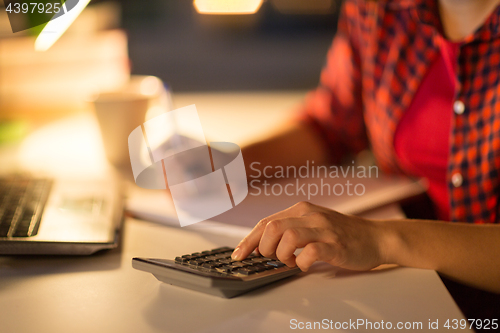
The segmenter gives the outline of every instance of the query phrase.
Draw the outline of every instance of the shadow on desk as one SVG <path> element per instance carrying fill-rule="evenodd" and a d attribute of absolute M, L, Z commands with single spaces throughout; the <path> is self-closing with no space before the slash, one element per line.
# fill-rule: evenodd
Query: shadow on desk
<path fill-rule="evenodd" d="M 124 237 L 125 239 L 126 225 L 121 228 L 120 240 L 117 248 L 109 250 L 104 250 L 88 256 L 72 256 L 42 255 L 38 256 L 32 255 L 0 256 L 0 276 L 2 283 L 0 286 L 0 290 L 5 289 L 16 283 L 19 277 L 59 274 L 81 272 L 103 271 L 116 270 L 120 268 L 122 264 L 122 247 Z"/>
<path fill-rule="evenodd" d="M 203 294 L 178 287 L 173 287 L 166 284 L 159 284 L 156 296 L 143 312 L 144 317 L 151 326 L 159 330 L 167 329 L 171 332 L 227 332 L 234 331 L 235 327 L 240 327 L 242 332 L 248 332 L 251 324 L 251 331 L 258 332 L 279 332 L 284 330 L 283 323 L 288 323 L 291 318 L 297 318 L 307 321 L 317 317 L 318 306 L 327 307 L 333 310 L 342 308 L 346 316 L 354 318 L 365 316 L 376 319 L 379 315 L 368 302 L 360 302 L 358 296 L 350 291 L 339 291 L 333 294 L 327 292 L 322 288 L 294 288 L 292 293 L 285 293 L 279 292 L 299 280 L 304 281 L 305 277 L 321 276 L 323 283 L 325 278 L 333 283 L 345 278 L 347 283 L 350 277 L 368 274 L 380 274 L 397 268 L 392 266 L 378 271 L 360 272 L 342 270 L 325 263 L 315 263 L 310 270 L 259 288 L 232 299 L 226 299 Z M 374 290 L 373 294 L 378 295 L 379 290 Z M 189 315 L 185 312 L 189 308 Z M 261 302 L 256 306 L 255 302 Z M 374 299 L 380 298 L 375 295 Z"/>
<path fill-rule="evenodd" d="M 55 274 L 81 272 L 84 271 L 102 271 L 119 269 L 121 265 L 121 254 L 119 249 L 115 249 L 100 252 L 90 256 L 16 256 L 0 257 L 0 276 L 4 277 Z"/>
<path fill-rule="evenodd" d="M 226 332 L 231 327 L 230 331 L 234 331 L 234 327 L 240 327 L 242 332 L 247 332 L 249 327 L 241 327 L 243 323 L 253 323 L 253 325 L 269 322 L 270 308 L 275 313 L 280 314 L 287 309 L 287 303 L 278 297 L 269 299 L 259 310 L 248 306 L 249 301 L 265 293 L 270 293 L 280 286 L 284 286 L 296 280 L 300 276 L 294 276 L 289 278 L 275 282 L 269 285 L 262 287 L 233 299 L 227 299 L 221 298 L 163 284 L 158 285 L 157 297 L 143 311 L 144 316 L 149 325 L 160 331 L 168 328 L 169 332 L 183 333 L 188 332 L 211 332 L 215 331 Z M 265 332 L 271 332 L 268 328 L 264 330 L 253 327 L 254 331 Z M 213 315 L 213 308 L 217 308 L 217 315 Z M 176 306 L 171 306 L 174 301 Z M 189 314 L 185 312 L 189 308 Z M 304 290 L 299 292 L 306 293 Z"/>

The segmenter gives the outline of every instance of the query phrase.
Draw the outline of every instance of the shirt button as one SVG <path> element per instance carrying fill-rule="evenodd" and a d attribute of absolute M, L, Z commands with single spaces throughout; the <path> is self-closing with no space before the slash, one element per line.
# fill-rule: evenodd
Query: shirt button
<path fill-rule="evenodd" d="M 465 110 L 465 106 L 463 102 L 459 100 L 456 100 L 453 105 L 453 109 L 455 113 L 459 115 L 463 114 Z"/>
<path fill-rule="evenodd" d="M 456 173 L 452 175 L 451 180 L 452 183 L 454 187 L 459 187 L 461 186 L 463 182 L 463 178 L 461 174 L 460 173 Z"/>

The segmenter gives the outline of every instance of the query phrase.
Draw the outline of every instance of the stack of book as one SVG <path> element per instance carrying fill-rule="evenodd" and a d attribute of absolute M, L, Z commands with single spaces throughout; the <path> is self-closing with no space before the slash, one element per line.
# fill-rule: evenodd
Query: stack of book
<path fill-rule="evenodd" d="M 122 85 L 129 79 L 130 73 L 126 35 L 123 31 L 115 28 L 119 25 L 120 10 L 116 4 L 105 2 L 86 8 L 64 35 L 46 52 L 35 52 L 34 47 L 36 36 L 29 36 L 29 31 L 13 34 L 2 31 L 0 41 L 0 119 L 15 119 L 52 118 L 65 114 L 82 110 L 88 107 L 86 101 L 93 92 L 104 90 L 112 90 Z M 0 27 L 5 30 L 7 15 L 1 15 L 0 20 Z"/>

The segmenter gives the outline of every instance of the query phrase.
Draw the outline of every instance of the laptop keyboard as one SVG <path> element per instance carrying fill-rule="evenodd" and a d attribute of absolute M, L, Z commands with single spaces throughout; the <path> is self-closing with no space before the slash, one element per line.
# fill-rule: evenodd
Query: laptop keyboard
<path fill-rule="evenodd" d="M 0 178 L 0 237 L 29 237 L 37 234 L 43 209 L 53 182 L 47 179 L 38 179 L 23 177 L 10 177 L 8 178 Z"/>

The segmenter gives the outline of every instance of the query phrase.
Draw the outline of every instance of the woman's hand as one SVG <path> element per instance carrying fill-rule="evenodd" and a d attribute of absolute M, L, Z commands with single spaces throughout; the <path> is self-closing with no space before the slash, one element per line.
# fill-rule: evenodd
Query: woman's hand
<path fill-rule="evenodd" d="M 383 248 L 383 228 L 376 222 L 353 216 L 346 215 L 318 206 L 305 202 L 301 202 L 291 207 L 261 220 L 254 228 L 240 243 L 231 256 L 236 260 L 242 260 L 257 248 L 262 255 L 278 259 L 290 267 L 298 266 L 302 271 L 307 271 L 312 264 L 317 261 L 323 261 L 335 266 L 355 270 L 367 270 L 385 263 Z M 295 249 L 304 248 L 297 256 L 294 255 Z"/>

